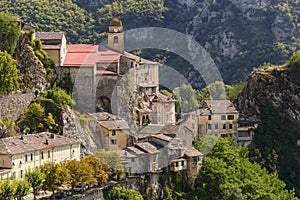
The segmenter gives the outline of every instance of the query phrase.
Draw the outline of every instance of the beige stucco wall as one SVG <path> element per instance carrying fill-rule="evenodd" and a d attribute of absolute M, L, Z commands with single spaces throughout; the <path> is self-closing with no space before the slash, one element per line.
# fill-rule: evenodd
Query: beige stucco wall
<path fill-rule="evenodd" d="M 174 125 L 176 123 L 175 112 L 175 101 L 172 101 L 168 102 L 152 102 L 152 108 L 153 112 L 151 113 L 150 114 L 150 119 L 151 123 L 160 124 L 170 125 Z"/>
<path fill-rule="evenodd" d="M 0 155 L 0 160 L 1 164 L 0 166 L 4 168 L 11 168 L 12 173 L 11 174 L 11 175 L 16 177 L 17 178 L 24 178 L 26 171 L 30 168 L 38 167 L 46 163 L 47 162 L 54 162 L 58 163 L 64 160 L 68 160 L 73 159 L 79 160 L 80 158 L 80 144 L 76 144 L 72 145 L 67 145 L 59 147 L 40 150 L 13 155 Z M 48 157 L 48 150 L 50 153 L 50 157 Z M 26 159 L 26 154 L 27 156 L 27 162 Z M 32 161 L 31 158 L 31 154 L 32 156 Z M 43 153 L 43 158 L 42 156 Z"/>
<path fill-rule="evenodd" d="M 102 144 L 104 149 L 109 151 L 114 150 L 125 149 L 128 145 L 128 141 L 129 135 L 127 131 L 121 130 L 115 130 L 116 133 L 113 137 L 112 132 L 114 131 L 110 130 L 106 129 L 106 128 L 101 126 L 102 133 L 104 137 L 101 137 L 105 139 L 104 140 Z M 112 139 L 114 139 L 116 140 L 116 144 L 111 144 L 110 140 Z"/>

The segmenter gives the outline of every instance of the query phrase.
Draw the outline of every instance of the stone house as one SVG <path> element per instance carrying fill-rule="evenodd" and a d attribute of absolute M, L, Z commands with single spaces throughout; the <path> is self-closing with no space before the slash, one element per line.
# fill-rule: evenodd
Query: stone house
<path fill-rule="evenodd" d="M 209 100 L 205 101 L 205 105 L 201 108 L 195 111 L 189 113 L 184 116 L 184 120 L 183 120 L 178 123 L 188 126 L 194 133 L 194 138 L 197 142 L 199 138 L 205 135 L 214 135 L 224 137 L 230 136 L 231 137 L 237 137 L 237 131 L 238 123 L 237 125 L 238 117 L 238 112 L 232 103 L 228 100 Z"/>
<path fill-rule="evenodd" d="M 13 177 L 18 178 L 24 178 L 26 171 L 30 168 L 38 167 L 42 165 L 47 162 L 54 162 L 58 163 L 65 160 L 74 160 L 72 159 L 80 160 L 80 141 L 58 135 L 56 135 L 46 132 L 41 133 L 24 135 L 12 137 L 4 138 L 0 138 L 0 171 L 1 179 Z"/>
<path fill-rule="evenodd" d="M 236 141 L 237 145 L 242 146 L 246 145 L 246 146 L 250 145 L 253 139 L 254 134 L 254 130 L 258 127 L 258 123 L 257 121 L 253 121 L 240 119 L 239 121 L 238 119 L 237 137 Z"/>
<path fill-rule="evenodd" d="M 198 169 L 199 163 L 202 157 L 202 154 L 191 146 L 192 145 L 193 135 L 188 128 L 175 125 L 148 125 L 139 132 L 138 133 L 138 141 L 132 146 L 126 148 L 121 154 L 124 160 L 125 166 L 125 171 L 132 174 L 155 173 L 160 173 L 165 169 L 173 171 L 184 170 L 188 170 L 190 174 L 196 173 L 194 168 Z"/>

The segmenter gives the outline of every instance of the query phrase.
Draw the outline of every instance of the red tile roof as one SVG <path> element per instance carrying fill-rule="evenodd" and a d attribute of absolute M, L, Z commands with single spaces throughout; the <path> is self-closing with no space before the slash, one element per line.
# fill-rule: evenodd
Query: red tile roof
<path fill-rule="evenodd" d="M 63 66 L 67 67 L 68 66 L 79 66 L 77 67 L 86 66 L 95 66 L 97 59 L 97 53 L 98 45 L 84 44 L 77 44 L 73 45 L 67 45 L 67 52 L 66 56 L 64 60 Z"/>

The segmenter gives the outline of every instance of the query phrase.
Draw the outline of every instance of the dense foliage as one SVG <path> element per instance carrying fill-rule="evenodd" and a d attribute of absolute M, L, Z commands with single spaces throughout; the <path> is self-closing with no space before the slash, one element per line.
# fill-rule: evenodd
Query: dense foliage
<path fill-rule="evenodd" d="M 5 51 L 3 52 L 0 51 L 0 93 L 8 94 L 12 92 L 17 90 L 19 86 L 19 72 L 16 66 L 16 61 L 11 57 L 12 56 Z"/>
<path fill-rule="evenodd" d="M 224 138 L 219 138 L 217 142 L 213 148 L 203 160 L 203 164 L 199 172 L 196 182 L 196 186 L 200 193 L 210 199 L 268 199 L 289 200 L 296 199 L 293 191 L 289 191 L 285 189 L 285 183 L 279 179 L 277 173 L 269 173 L 257 163 L 251 163 L 248 157 L 248 152 L 247 147 L 234 147 L 234 139 Z M 201 138 L 203 139 L 196 145 L 197 149 L 203 145 L 208 145 L 213 140 Z"/>
<path fill-rule="evenodd" d="M 17 19 L 11 16 L 10 14 L 6 13 L 1 13 L 0 11 L 0 51 L 7 51 L 8 53 L 12 55 L 14 51 L 18 37 L 20 33 L 20 28 L 18 24 Z"/>
<path fill-rule="evenodd" d="M 289 68 L 294 69 L 300 71 L 300 51 L 298 51 L 294 53 L 291 57 L 287 65 L 288 65 Z"/>
<path fill-rule="evenodd" d="M 143 198 L 141 194 L 137 191 L 132 189 L 128 189 L 121 187 L 114 187 L 105 195 L 105 199 L 110 200 L 120 199 L 125 200 L 143 200 Z"/>
<path fill-rule="evenodd" d="M 298 197 L 300 194 L 300 170 L 300 157 L 299 150 L 297 146 L 297 142 L 300 136 L 299 133 L 299 128 L 295 124 L 290 122 L 286 119 L 282 117 L 279 111 L 269 103 L 267 103 L 261 106 L 260 105 L 262 123 L 259 126 L 257 130 L 255 130 L 254 143 L 256 148 L 258 148 L 261 155 L 257 153 L 253 155 L 260 155 L 254 160 L 261 163 L 261 159 L 268 160 L 269 156 L 273 154 L 274 150 L 278 156 L 278 163 L 275 163 L 276 168 L 279 170 L 279 177 L 286 182 L 288 188 L 294 188 Z M 270 167 L 266 166 L 269 170 L 273 170 Z M 264 163 L 268 165 L 268 163 Z"/>

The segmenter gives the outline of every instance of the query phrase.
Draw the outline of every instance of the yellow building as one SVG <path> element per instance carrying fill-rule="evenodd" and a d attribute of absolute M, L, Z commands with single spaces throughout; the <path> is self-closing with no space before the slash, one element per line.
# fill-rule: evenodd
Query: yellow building
<path fill-rule="evenodd" d="M 129 146 L 129 127 L 126 121 L 125 120 L 115 119 L 107 119 L 109 120 L 98 121 L 98 125 L 99 124 L 102 131 L 100 138 L 101 138 L 101 143 L 102 148 L 108 151 L 124 149 L 128 146 Z"/>
<path fill-rule="evenodd" d="M 10 177 L 23 178 L 28 168 L 38 167 L 42 165 L 47 162 L 54 162 L 58 163 L 65 160 L 74 160 L 72 159 L 80 160 L 80 141 L 46 132 L 41 133 L 33 134 L 4 138 L 0 139 L 0 177 L 1 179 Z"/>
<path fill-rule="evenodd" d="M 202 108 L 187 114 L 184 119 L 182 123 L 192 130 L 194 133 L 194 138 L 196 141 L 201 137 L 205 135 L 214 135 L 224 137 L 230 136 L 235 138 L 237 135 L 237 129 L 238 113 L 236 109 L 232 103 L 228 100 L 207 100 Z"/>

